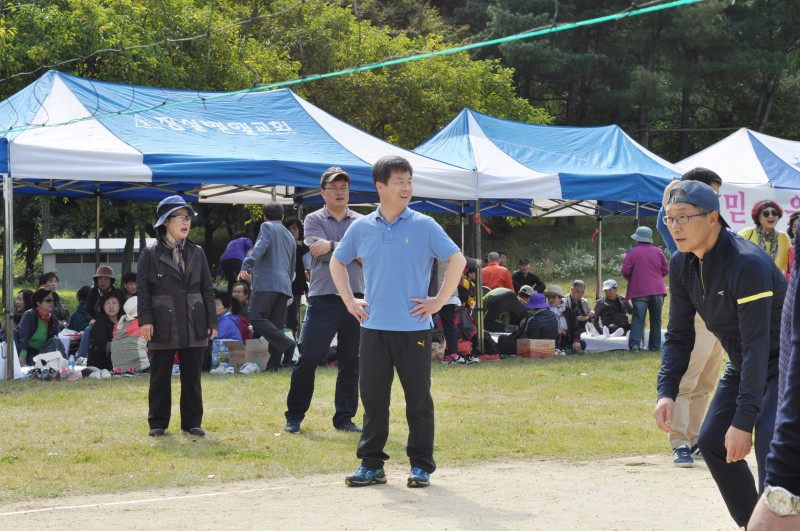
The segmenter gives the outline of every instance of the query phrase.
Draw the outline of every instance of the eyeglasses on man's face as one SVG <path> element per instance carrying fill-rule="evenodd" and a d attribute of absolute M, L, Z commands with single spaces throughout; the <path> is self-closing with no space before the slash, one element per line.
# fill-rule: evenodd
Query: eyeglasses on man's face
<path fill-rule="evenodd" d="M 766 218 L 767 217 L 779 217 L 780 213 L 776 210 L 772 209 L 766 209 L 762 211 L 762 216 Z"/>
<path fill-rule="evenodd" d="M 42 300 L 44 301 L 42 302 L 53 303 L 54 301 L 54 299 L 52 298 L 46 298 Z"/>
<path fill-rule="evenodd" d="M 668 216 L 663 216 L 662 219 L 663 223 L 668 226 L 672 225 L 674 223 L 678 225 L 683 225 L 689 222 L 690 219 L 696 217 L 705 216 L 709 213 L 707 211 L 706 213 L 702 213 L 690 215 L 682 215 L 674 217 Z"/>
<path fill-rule="evenodd" d="M 192 219 L 192 217 L 188 215 L 182 214 L 178 214 L 180 215 L 172 215 L 168 217 L 178 220 L 179 222 L 186 223 L 191 223 Z"/>
<path fill-rule="evenodd" d="M 345 185 L 344 186 L 340 186 L 336 187 L 332 186 L 327 186 L 324 190 L 329 191 L 335 193 L 343 193 L 348 191 L 349 190 L 349 186 Z"/>

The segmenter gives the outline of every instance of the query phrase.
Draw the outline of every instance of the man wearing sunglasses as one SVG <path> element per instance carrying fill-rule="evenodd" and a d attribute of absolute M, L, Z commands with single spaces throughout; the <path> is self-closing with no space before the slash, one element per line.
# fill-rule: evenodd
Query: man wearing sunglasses
<path fill-rule="evenodd" d="M 720 216 L 719 198 L 711 187 L 698 181 L 682 181 L 670 189 L 664 221 L 678 249 L 670 263 L 670 317 L 658 380 L 658 401 L 653 415 L 660 430 L 672 432 L 673 413 L 681 379 L 688 367 L 695 340 L 695 314 L 699 314 L 710 331 L 718 338 L 729 357 L 728 366 L 718 385 L 699 435 L 698 445 L 732 517 L 740 527 L 746 524 L 763 488 L 766 457 L 773 434 L 777 404 L 780 319 L 787 284 L 784 276 L 764 252 L 728 230 L 728 223 Z M 757 486 L 745 458 L 752 449 L 754 434 L 759 478 Z"/>

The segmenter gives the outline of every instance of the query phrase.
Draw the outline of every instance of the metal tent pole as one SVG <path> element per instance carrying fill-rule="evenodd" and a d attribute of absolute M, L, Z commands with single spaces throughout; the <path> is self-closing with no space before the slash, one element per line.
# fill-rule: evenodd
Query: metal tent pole
<path fill-rule="evenodd" d="M 600 298 L 600 294 L 602 283 L 602 216 L 597 216 L 597 232 L 596 230 L 597 239 L 596 272 L 596 300 Z"/>
<path fill-rule="evenodd" d="M 13 288 L 13 272 L 14 266 L 13 239 L 13 180 L 9 174 L 2 174 L 4 205 L 5 224 L 4 243 L 4 283 L 3 287 L 4 299 L 4 316 L 6 339 L 6 378 L 11 381 L 14 377 L 14 367 L 13 312 L 14 305 Z"/>
<path fill-rule="evenodd" d="M 482 299 L 483 298 L 482 285 L 482 267 L 476 268 L 476 294 L 474 314 L 478 338 L 478 348 L 480 353 L 485 353 L 484 336 L 484 311 Z M 481 244 L 480 205 L 480 200 L 475 200 L 474 204 L 473 221 L 475 229 L 475 243 L 476 259 L 480 261 L 482 258 Z"/>
<path fill-rule="evenodd" d="M 95 188 L 96 206 L 96 216 L 95 255 L 95 271 L 99 268 L 100 262 L 100 214 L 101 210 L 100 205 L 100 198 L 101 196 L 99 187 Z"/>

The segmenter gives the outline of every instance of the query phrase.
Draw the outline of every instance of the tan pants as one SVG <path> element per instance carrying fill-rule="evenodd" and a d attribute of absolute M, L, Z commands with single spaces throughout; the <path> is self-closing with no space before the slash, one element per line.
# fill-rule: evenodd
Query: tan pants
<path fill-rule="evenodd" d="M 687 370 L 680 382 L 679 391 L 675 403 L 672 426 L 676 433 L 669 434 L 668 438 L 671 448 L 676 448 L 683 445 L 693 446 L 697 441 L 699 433 L 706 411 L 711 391 L 715 389 L 720 377 L 720 369 L 723 359 L 724 351 L 716 337 L 708 330 L 700 315 L 696 313 L 695 320 L 695 342 Z"/>

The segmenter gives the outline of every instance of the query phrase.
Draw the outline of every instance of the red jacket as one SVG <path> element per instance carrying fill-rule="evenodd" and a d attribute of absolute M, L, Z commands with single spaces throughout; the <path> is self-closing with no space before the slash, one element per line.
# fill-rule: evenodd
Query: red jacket
<path fill-rule="evenodd" d="M 491 262 L 481 270 L 482 280 L 482 284 L 492 289 L 503 287 L 514 291 L 514 287 L 509 270 L 499 265 L 498 262 Z"/>

